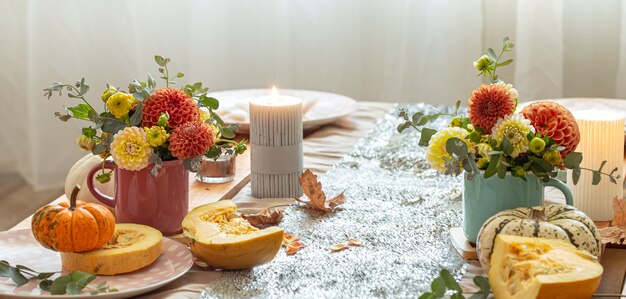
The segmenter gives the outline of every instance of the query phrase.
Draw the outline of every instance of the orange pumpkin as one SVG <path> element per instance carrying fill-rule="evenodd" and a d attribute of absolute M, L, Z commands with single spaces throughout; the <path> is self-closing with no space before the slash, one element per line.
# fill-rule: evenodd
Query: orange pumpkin
<path fill-rule="evenodd" d="M 56 251 L 65 252 L 83 252 L 92 250 L 97 248 L 108 242 L 112 236 L 115 230 L 115 218 L 111 212 L 102 205 L 77 201 L 76 198 L 80 189 L 77 185 L 71 194 L 69 202 L 63 202 L 59 204 L 53 204 L 47 205 L 37 210 L 32 219 L 31 225 L 33 234 L 35 238 L 42 246 Z"/>

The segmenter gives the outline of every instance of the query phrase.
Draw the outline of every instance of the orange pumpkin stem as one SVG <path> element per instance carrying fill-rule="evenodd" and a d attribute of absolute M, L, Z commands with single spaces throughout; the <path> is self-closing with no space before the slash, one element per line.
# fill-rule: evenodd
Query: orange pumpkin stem
<path fill-rule="evenodd" d="M 69 209 L 73 211 L 75 210 L 77 201 L 77 195 L 80 190 L 80 186 L 78 185 L 76 185 L 71 193 L 69 201 L 70 201 L 70 205 Z"/>

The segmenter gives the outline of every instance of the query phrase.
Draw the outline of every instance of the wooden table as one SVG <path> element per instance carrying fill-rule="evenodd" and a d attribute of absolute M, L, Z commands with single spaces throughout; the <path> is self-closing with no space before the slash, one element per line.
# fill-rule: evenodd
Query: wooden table
<path fill-rule="evenodd" d="M 360 137 L 391 109 L 392 103 L 359 102 L 357 111 L 349 117 L 342 120 L 335 124 L 324 127 L 316 131 L 305 133 L 304 150 L 304 167 L 321 174 L 326 171 L 348 152 Z M 233 198 L 241 208 L 258 209 L 258 205 L 250 201 L 249 178 L 249 152 L 238 157 L 236 177 L 232 182 L 221 184 L 205 184 L 196 182 L 195 175 L 191 174 L 189 199 L 191 208 L 204 203 Z M 170 284 L 143 297 L 148 298 L 196 298 L 207 280 L 215 277 L 216 273 L 203 271 L 199 269 L 192 269 L 182 277 Z M 597 293 L 621 293 L 626 294 L 624 287 L 624 281 L 626 270 L 626 250 L 609 248 L 603 258 L 602 263 L 605 268 L 602 282 Z M 468 282 L 473 272 L 477 271 L 476 263 L 470 261 L 468 267 L 468 274 L 463 280 Z M 30 228 L 30 217 L 29 217 L 10 230 Z M 67 199 L 64 195 L 55 200 L 56 203 Z M 274 205 L 270 202 L 264 203 L 268 205 Z"/>

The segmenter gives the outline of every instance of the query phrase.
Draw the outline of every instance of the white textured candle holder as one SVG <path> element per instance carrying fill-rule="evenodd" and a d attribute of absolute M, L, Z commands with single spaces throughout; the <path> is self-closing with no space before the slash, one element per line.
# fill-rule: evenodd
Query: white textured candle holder
<path fill-rule="evenodd" d="M 302 195 L 302 191 L 298 181 L 298 177 L 303 171 L 303 150 L 302 146 L 303 138 L 302 107 L 302 100 L 298 98 L 285 96 L 269 96 L 250 100 L 250 107 L 251 176 L 252 197 L 260 198 L 281 198 L 298 197 Z"/>
<path fill-rule="evenodd" d="M 617 175 L 622 173 L 624 149 L 624 119 L 622 115 L 613 111 L 595 110 L 576 111 L 573 113 L 580 130 L 581 138 L 576 151 L 583 153 L 582 167 L 593 169 L 598 169 L 603 161 L 607 161 L 602 172 L 610 172 L 614 167 L 618 167 Z M 594 221 L 608 221 L 613 220 L 613 209 L 612 204 L 615 197 L 621 198 L 623 194 L 623 189 L 621 182 L 617 184 L 612 183 L 605 175 L 598 185 L 592 185 L 593 174 L 589 171 L 582 171 L 578 183 L 574 185 L 571 178 L 571 170 L 568 170 L 568 186 L 573 194 L 574 206 L 585 213 Z"/>

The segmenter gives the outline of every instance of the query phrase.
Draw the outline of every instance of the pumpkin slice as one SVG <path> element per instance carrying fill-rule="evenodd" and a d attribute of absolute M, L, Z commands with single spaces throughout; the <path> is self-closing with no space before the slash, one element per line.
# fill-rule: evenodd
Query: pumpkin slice
<path fill-rule="evenodd" d="M 590 298 L 599 284 L 603 270 L 595 257 L 584 251 L 579 250 L 569 243 L 561 240 L 525 237 L 506 235 L 498 235 L 495 242 L 494 251 L 491 257 L 491 268 L 489 272 L 489 280 L 495 297 L 500 299 L 515 298 Z"/>
<path fill-rule="evenodd" d="M 69 271 L 80 271 L 98 275 L 113 275 L 135 271 L 151 264 L 163 253 L 162 236 L 161 232 L 151 227 L 137 224 L 117 224 L 113 236 L 108 243 L 97 249 L 89 252 L 78 253 L 62 252 L 61 259 L 63 268 Z"/>
<path fill-rule="evenodd" d="M 183 234 L 188 241 L 190 248 L 194 255 L 212 267 L 231 270 L 251 268 L 272 261 L 281 247 L 283 235 L 283 229 L 276 227 L 270 227 L 262 230 L 252 226 L 248 221 L 240 217 L 236 212 L 237 206 L 230 200 L 224 200 L 196 207 L 183 219 Z"/>

